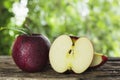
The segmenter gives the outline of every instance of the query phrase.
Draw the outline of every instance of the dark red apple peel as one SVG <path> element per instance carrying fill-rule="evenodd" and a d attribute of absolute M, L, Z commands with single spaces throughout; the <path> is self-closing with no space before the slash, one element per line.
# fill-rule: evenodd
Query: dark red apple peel
<path fill-rule="evenodd" d="M 89 67 L 89 69 L 94 69 L 98 68 L 103 65 L 108 61 L 108 57 L 104 55 L 102 55 L 102 62 L 99 64 L 95 66 Z"/>
<path fill-rule="evenodd" d="M 44 70 L 44 69 L 46 66 L 48 62 L 48 56 L 50 45 L 49 41 L 43 36 L 38 34 L 33 34 L 30 36 L 26 35 L 22 35 L 18 36 L 14 43 L 12 50 L 12 56 L 14 61 L 19 68 L 26 72 L 38 72 Z"/>

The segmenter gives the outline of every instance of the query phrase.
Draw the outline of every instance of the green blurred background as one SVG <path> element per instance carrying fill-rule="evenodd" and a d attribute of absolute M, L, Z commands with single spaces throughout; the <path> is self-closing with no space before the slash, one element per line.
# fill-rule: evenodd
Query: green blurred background
<path fill-rule="evenodd" d="M 31 30 L 35 33 L 40 33 L 45 35 L 49 38 L 51 42 L 58 36 L 62 34 L 69 34 L 77 36 L 87 36 L 94 43 L 94 47 L 96 51 L 109 56 L 116 57 L 120 57 L 120 0 L 0 0 L 0 55 L 11 55 L 11 46 L 14 40 L 20 33 L 18 31 L 12 30 L 18 28 L 22 28 L 26 25 L 28 25 Z M 3 28 L 7 28 L 4 31 Z"/>

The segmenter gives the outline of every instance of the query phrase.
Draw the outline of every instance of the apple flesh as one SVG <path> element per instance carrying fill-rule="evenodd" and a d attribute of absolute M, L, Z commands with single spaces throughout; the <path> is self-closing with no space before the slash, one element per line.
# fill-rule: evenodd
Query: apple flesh
<path fill-rule="evenodd" d="M 59 73 L 63 73 L 67 71 L 67 70 L 71 70 L 76 73 L 81 73 L 87 70 L 91 63 L 93 59 L 94 51 L 93 46 L 90 40 L 85 37 L 82 37 L 77 39 L 76 37 L 66 35 L 62 35 L 60 36 L 56 39 L 55 40 L 51 46 L 49 54 L 49 57 L 50 63 L 52 67 L 55 71 Z"/>
<path fill-rule="evenodd" d="M 24 71 L 29 72 L 37 72 L 43 70 L 44 68 L 47 64 L 49 60 L 48 58 L 49 56 L 48 57 L 49 53 L 50 43 L 48 39 L 44 36 L 40 34 L 33 34 L 31 35 L 22 35 L 18 36 L 13 45 L 12 50 L 12 56 L 14 61 L 18 67 Z"/>
<path fill-rule="evenodd" d="M 106 63 L 107 59 L 108 60 L 107 56 L 103 55 L 104 54 L 96 53 L 95 51 L 94 55 L 91 65 L 88 67 L 93 68 L 97 68 L 101 66 Z M 78 39 L 80 38 L 75 36 L 70 36 L 73 42 L 74 42 Z"/>
<path fill-rule="evenodd" d="M 105 63 L 107 63 L 105 62 L 109 59 L 104 55 L 99 53 L 95 53 L 91 64 L 90 67 L 91 68 L 96 68 L 101 66 Z"/>

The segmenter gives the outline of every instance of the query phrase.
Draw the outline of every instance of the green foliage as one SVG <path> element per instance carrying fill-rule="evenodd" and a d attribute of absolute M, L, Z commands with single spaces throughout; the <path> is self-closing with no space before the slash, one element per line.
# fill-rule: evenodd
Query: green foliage
<path fill-rule="evenodd" d="M 0 27 L 7 27 L 7 26 L 10 21 L 10 19 L 13 15 L 14 14 L 10 11 L 13 1 L 1 0 L 0 3 Z M 9 49 L 11 45 L 11 41 L 9 41 L 13 39 L 10 37 L 9 37 L 8 33 L 10 32 L 6 31 L 0 31 L 0 54 L 2 54 L 6 55 L 10 53 L 9 50 Z"/>
<path fill-rule="evenodd" d="M 53 42 L 54 39 L 58 36 L 62 34 L 69 34 L 77 36 L 86 36 L 94 43 L 94 47 L 97 52 L 100 52 L 109 56 L 120 56 L 120 45 L 119 40 L 120 42 L 120 34 L 119 30 L 120 30 L 120 13 L 119 9 L 120 7 L 120 1 L 118 0 L 89 0 L 86 2 L 84 2 L 88 0 L 50 0 L 51 1 L 45 0 L 28 0 L 28 6 L 27 4 L 29 11 L 28 16 L 27 16 L 25 21 L 22 26 L 17 26 L 15 23 L 15 21 L 11 21 L 10 19 L 14 18 L 11 9 L 12 5 L 14 1 L 1 0 L 0 4 L 0 15 L 4 14 L 0 19 L 0 27 L 11 27 L 9 28 L 16 27 L 23 27 L 27 24 L 31 29 L 33 32 L 34 33 L 41 33 L 45 35 Z M 1 39 L 0 46 L 0 54 L 6 54 L 10 53 L 10 47 L 15 37 L 18 32 L 16 32 L 12 30 L 3 30 L 5 31 L 0 31 L 0 41 Z M 82 13 L 85 9 L 86 7 L 89 11 L 89 13 L 85 16 L 82 15 Z M 10 33 L 14 33 L 14 35 L 10 35 Z M 81 6 L 83 6 L 82 9 L 81 11 Z"/>

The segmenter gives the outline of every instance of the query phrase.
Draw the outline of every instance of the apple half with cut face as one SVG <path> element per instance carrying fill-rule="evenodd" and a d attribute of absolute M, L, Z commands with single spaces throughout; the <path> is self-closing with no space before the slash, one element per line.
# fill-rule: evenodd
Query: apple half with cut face
<path fill-rule="evenodd" d="M 107 59 L 108 60 L 107 56 L 104 55 L 96 52 L 95 51 L 94 55 L 91 65 L 88 67 L 93 68 L 97 68 L 101 66 L 106 63 Z M 79 37 L 74 36 L 70 36 L 73 42 L 75 42 Z"/>
<path fill-rule="evenodd" d="M 90 67 L 91 68 L 96 68 L 101 66 L 108 60 L 107 56 L 104 55 L 99 53 L 95 53 L 91 64 Z"/>
<path fill-rule="evenodd" d="M 66 35 L 62 35 L 60 36 L 56 39 L 55 40 L 51 46 L 49 54 L 49 57 L 50 63 L 52 67 L 55 71 L 59 73 L 63 73 L 69 70 L 74 72 L 77 73 L 81 73 L 87 70 L 91 63 L 93 59 L 94 51 L 94 50 L 93 46 L 91 42 L 88 38 L 84 37 L 83 37 L 76 39 L 77 37 L 70 36 Z"/>

